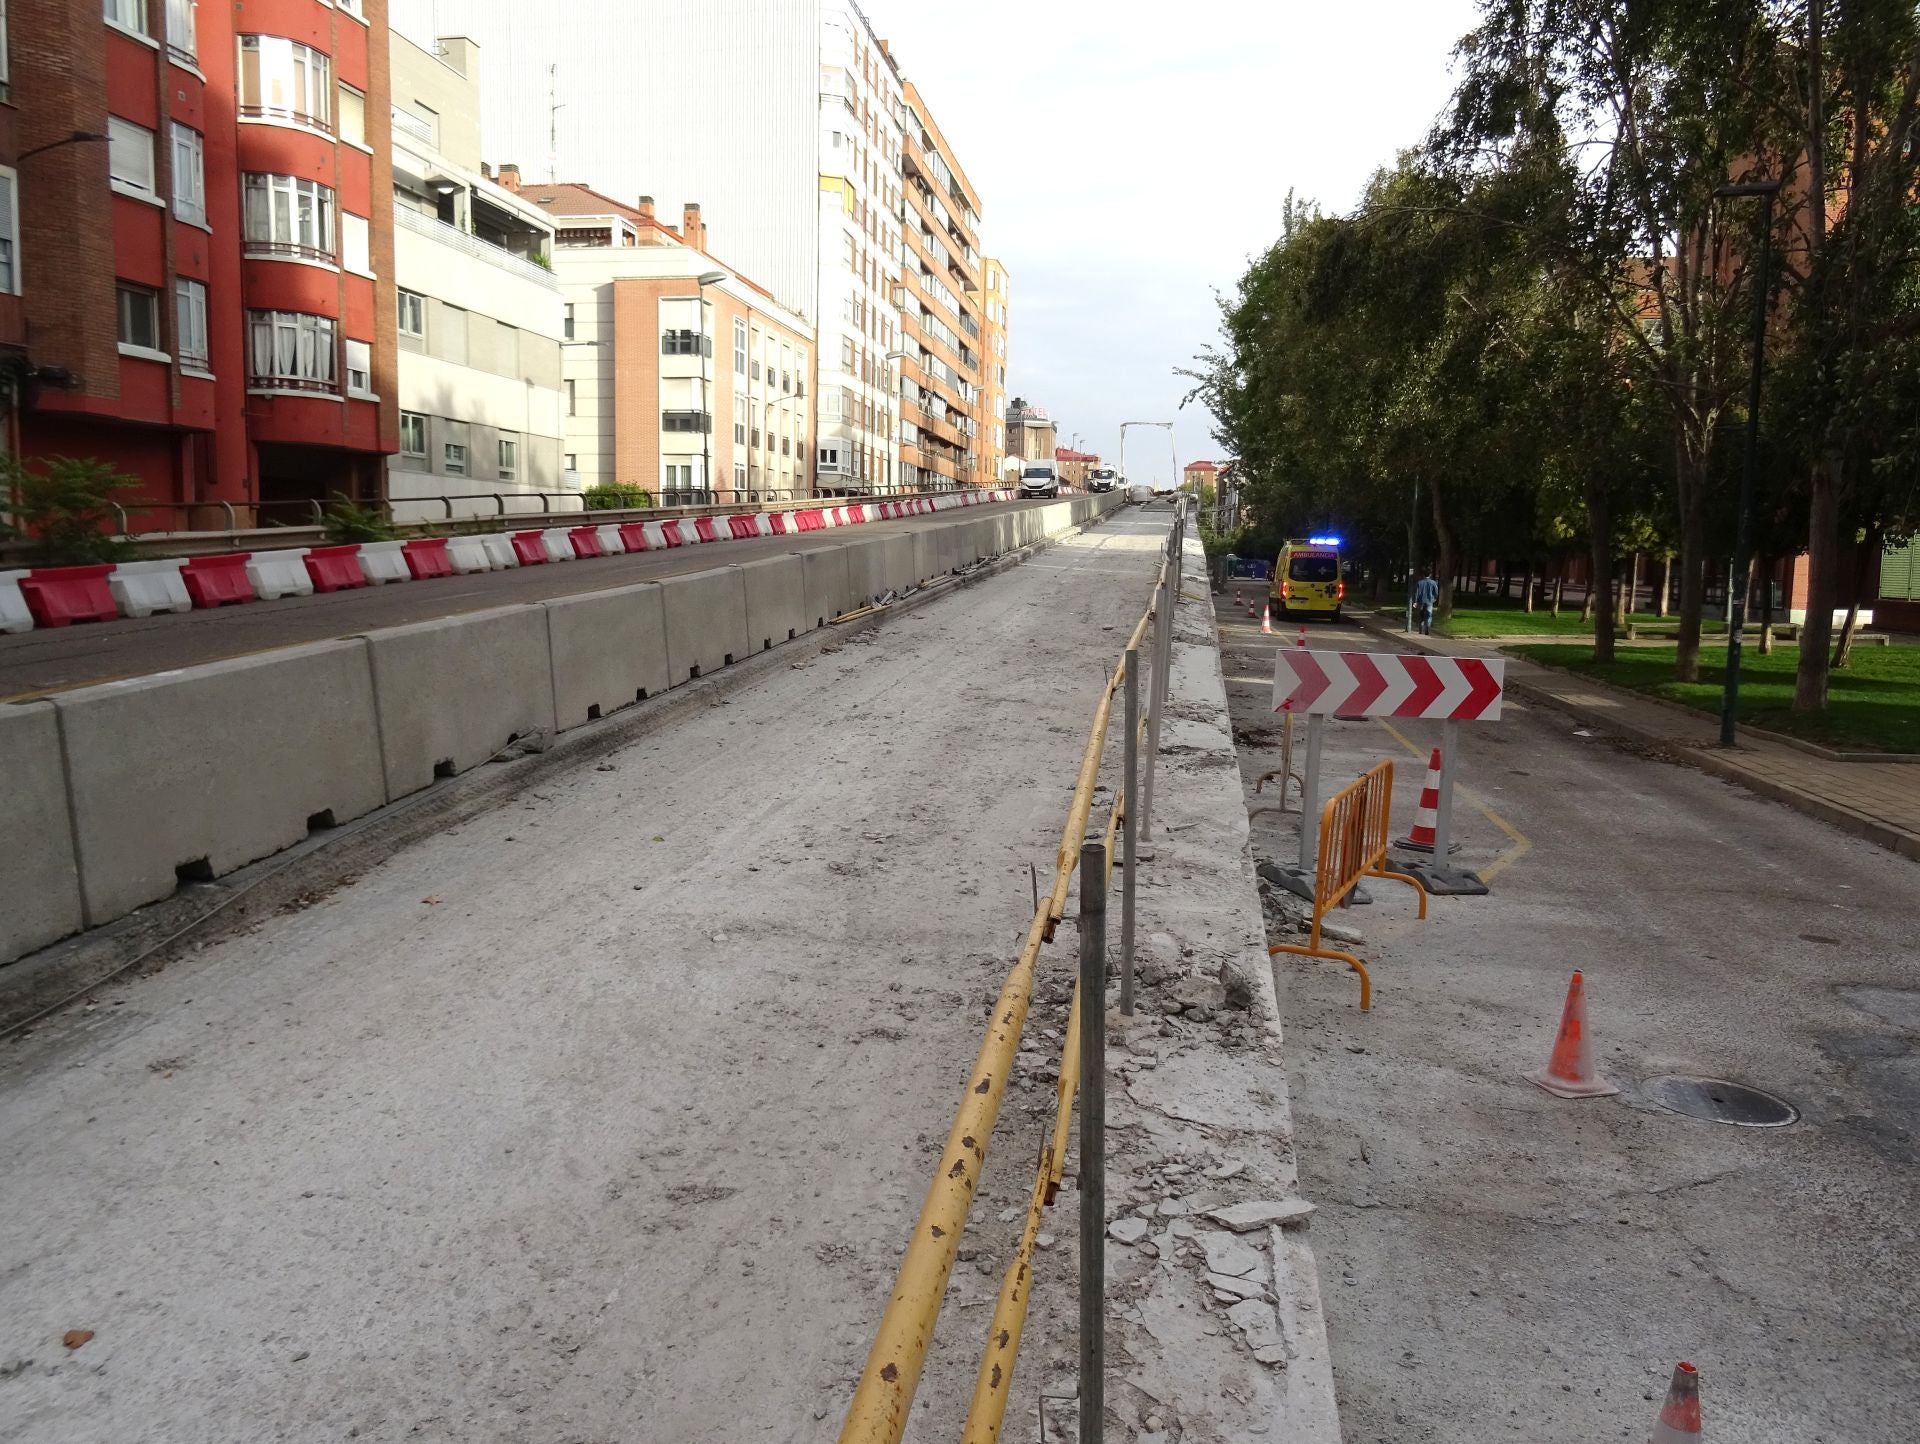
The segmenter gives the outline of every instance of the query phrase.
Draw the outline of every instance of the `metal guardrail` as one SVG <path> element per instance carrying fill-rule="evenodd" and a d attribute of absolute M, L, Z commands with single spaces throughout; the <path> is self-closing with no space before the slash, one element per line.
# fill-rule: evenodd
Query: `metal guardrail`
<path fill-rule="evenodd" d="M 1140 835 L 1150 835 L 1151 777 L 1168 671 L 1186 517 L 1183 508 L 1176 517 L 1152 600 L 1098 698 L 1057 852 L 1053 888 L 1036 902 L 1025 940 L 1003 986 L 842 1428 L 839 1444 L 897 1444 L 903 1434 L 1029 1008 L 1039 950 L 1055 934 L 1077 865 L 1087 890 L 1083 846 L 1116 694 L 1127 697 L 1127 774 L 1105 825 L 1103 849 L 1085 844 L 1101 886 L 1112 871 L 1115 830 L 1126 825 L 1128 861 L 1133 862 L 1132 824 L 1126 815 L 1137 787 L 1132 766 L 1142 733 L 1149 737 L 1147 782 L 1141 793 Z M 1104 996 L 1087 1002 L 1076 985 L 1062 1048 L 1054 1127 L 1040 1157 L 1021 1240 L 1003 1280 L 962 1438 L 968 1444 L 993 1444 L 1000 1436 L 1033 1280 L 1033 1261 L 1041 1219 L 1063 1179 L 1069 1129 L 1081 1077 L 1082 1018 L 1104 1018 Z M 1123 876 L 1121 963 L 1123 997 L 1131 1004 L 1134 867 Z M 1154 624 L 1151 703 L 1146 716 L 1139 715 L 1139 660 L 1149 624 Z M 1081 1207 L 1103 1213 L 1090 1170 L 1103 1170 L 1105 1159 L 1082 1148 Z M 1100 1296 L 1082 1310 L 1103 1319 L 1104 1282 L 1082 1258 L 1082 1285 Z M 1104 897 L 1093 922 L 1083 895 L 1082 931 L 1098 925 L 1104 937 Z M 1104 1100 L 1104 1070 L 1095 1070 L 1087 1086 Z M 1082 1398 L 1098 1393 L 1097 1381 L 1082 1380 Z M 1099 1368 L 1099 1353 L 1083 1354 L 1083 1367 Z M 1104 952 L 1096 972 L 1104 984 Z"/>

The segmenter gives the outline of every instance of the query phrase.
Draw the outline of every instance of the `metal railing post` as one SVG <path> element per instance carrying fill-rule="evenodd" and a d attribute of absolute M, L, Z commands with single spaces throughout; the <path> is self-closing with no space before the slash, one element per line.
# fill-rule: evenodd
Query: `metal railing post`
<path fill-rule="evenodd" d="M 1106 846 L 1092 842 L 1083 844 L 1080 855 L 1080 1030 L 1081 1107 L 1079 1187 L 1080 1334 L 1079 1341 L 1079 1444 L 1099 1444 L 1103 1437 L 1104 1395 L 1104 1257 L 1105 1012 Z"/>
<path fill-rule="evenodd" d="M 1171 630 L 1171 589 L 1164 578 L 1155 594 L 1152 645 L 1153 663 L 1148 704 L 1148 742 L 1142 787 L 1140 839 L 1150 843 L 1156 767 L 1159 746 L 1166 666 L 1167 645 Z"/>
<path fill-rule="evenodd" d="M 1120 1011 L 1125 1017 L 1133 1014 L 1135 916 L 1135 889 L 1138 859 L 1137 853 L 1139 690 L 1140 649 L 1136 646 L 1125 651 L 1123 777 L 1121 796 L 1123 824 L 1123 877 L 1120 974 Z"/>

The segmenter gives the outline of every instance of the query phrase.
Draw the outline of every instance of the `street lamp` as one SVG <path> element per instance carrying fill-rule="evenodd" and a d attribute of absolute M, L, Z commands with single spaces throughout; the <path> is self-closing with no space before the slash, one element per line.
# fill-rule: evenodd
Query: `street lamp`
<path fill-rule="evenodd" d="M 29 149 L 16 156 L 15 165 L 37 155 L 69 144 L 108 141 L 110 137 L 105 134 L 76 129 L 66 136 Z"/>
<path fill-rule="evenodd" d="M 711 462 L 711 419 L 709 409 L 708 376 L 707 304 L 705 298 L 705 287 L 728 280 L 728 272 L 711 270 L 696 277 L 700 308 L 700 333 L 696 347 L 696 357 L 699 363 L 701 386 L 701 413 L 703 456 L 702 485 L 705 490 L 717 497 L 712 485 Z"/>
<path fill-rule="evenodd" d="M 1720 738 L 1722 747 L 1736 746 L 1737 713 L 1754 501 L 1758 432 L 1765 353 L 1765 336 L 1771 260 L 1771 223 L 1774 203 L 1783 182 L 1776 180 L 1717 186 L 1714 195 L 1725 198 L 1761 198 L 1762 220 L 1753 323 L 1753 349 L 1734 552 L 1726 670 L 1724 678 Z"/>

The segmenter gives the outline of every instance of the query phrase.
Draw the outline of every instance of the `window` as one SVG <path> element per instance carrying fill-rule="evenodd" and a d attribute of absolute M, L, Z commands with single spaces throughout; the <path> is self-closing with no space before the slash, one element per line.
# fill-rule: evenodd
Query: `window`
<path fill-rule="evenodd" d="M 854 370 L 856 363 L 855 345 L 851 338 L 843 338 L 842 349 L 842 369 L 850 373 Z"/>
<path fill-rule="evenodd" d="M 566 399 L 566 414 L 572 416 L 577 414 L 577 382 L 571 378 L 564 382 Z"/>
<path fill-rule="evenodd" d="M 398 329 L 401 334 L 423 338 L 425 334 L 425 298 L 420 294 L 402 289 L 397 294 Z"/>
<path fill-rule="evenodd" d="M 468 447 L 463 444 L 448 442 L 443 445 L 443 470 L 451 474 L 464 475 L 467 470 L 467 461 Z"/>
<path fill-rule="evenodd" d="M 734 489 L 736 493 L 745 492 L 747 485 L 747 469 L 744 464 L 736 463 L 734 467 Z"/>
<path fill-rule="evenodd" d="M 399 420 L 399 440 L 401 455 L 424 458 L 427 454 L 427 442 L 426 438 L 427 418 L 424 414 L 402 411 Z"/>
<path fill-rule="evenodd" d="M 668 432 L 706 433 L 711 431 L 711 416 L 701 410 L 662 410 L 661 429 Z"/>
<path fill-rule="evenodd" d="M 749 407 L 747 392 L 737 390 L 734 395 L 734 416 L 733 431 L 735 444 L 742 445 L 746 444 Z"/>
<path fill-rule="evenodd" d="M 737 375 L 743 376 L 747 375 L 747 324 L 744 319 L 735 318 L 733 325 L 734 370 Z"/>
<path fill-rule="evenodd" d="M 756 358 L 751 361 L 751 378 L 756 381 L 761 380 L 762 370 L 760 359 Z"/>
<path fill-rule="evenodd" d="M 564 470 L 569 473 L 577 473 L 577 453 L 566 453 L 563 458 Z"/>
<path fill-rule="evenodd" d="M 335 0 L 338 9 L 361 20 L 365 19 L 363 0 Z"/>
<path fill-rule="evenodd" d="M 693 485 L 693 469 L 691 464 L 682 464 L 666 463 L 663 467 L 663 490 L 668 493 L 673 493 L 691 490 Z"/>
<path fill-rule="evenodd" d="M 331 318 L 307 313 L 257 310 L 248 312 L 250 349 L 249 386 L 254 388 L 331 392 L 337 389 L 335 323 Z"/>
<path fill-rule="evenodd" d="M 289 120 L 323 130 L 330 130 L 331 77 L 329 57 L 298 42 L 275 36 L 245 35 L 239 36 L 240 64 L 239 87 L 240 112 L 243 117 Z"/>
<path fill-rule="evenodd" d="M 8 168 L 0 168 L 0 294 L 19 294 L 20 288 L 17 265 L 18 243 L 17 210 L 16 206 L 17 186 L 15 171 Z M 5 2 L 0 0 L 0 24 L 4 24 Z"/>
<path fill-rule="evenodd" d="M 573 303 L 566 303 L 563 308 L 563 339 L 570 341 L 576 339 L 575 323 L 575 307 Z"/>
<path fill-rule="evenodd" d="M 174 121 L 171 128 L 173 197 L 175 214 L 181 219 L 206 224 L 203 139 L 199 131 Z"/>
<path fill-rule="evenodd" d="M 513 480 L 517 478 L 517 441 L 501 439 L 497 441 L 498 457 L 498 474 L 500 480 Z"/>
<path fill-rule="evenodd" d="M 109 117 L 108 125 L 110 149 L 110 181 L 115 190 L 149 197 L 155 196 L 153 133 L 148 129 L 117 117 Z"/>
<path fill-rule="evenodd" d="M 355 88 L 343 84 L 339 87 L 338 100 L 338 133 L 341 139 L 357 145 L 365 146 L 365 95 Z"/>
<path fill-rule="evenodd" d="M 118 342 L 122 346 L 157 353 L 160 348 L 160 327 L 157 293 L 142 287 L 121 283 L 117 289 Z"/>
<path fill-rule="evenodd" d="M 671 329 L 663 332 L 662 339 L 662 354 L 671 355 L 697 356 L 701 354 L 701 338 L 698 331 L 691 329 Z"/>
<path fill-rule="evenodd" d="M 818 450 L 818 470 L 825 472 L 841 473 L 842 469 L 839 447 L 835 446 L 820 446 Z"/>
<path fill-rule="evenodd" d="M 208 343 L 207 294 L 205 285 L 199 281 L 178 277 L 175 282 L 176 316 L 174 348 L 183 368 L 205 371 L 211 365 Z"/>
<path fill-rule="evenodd" d="M 363 340 L 347 339 L 344 343 L 347 386 L 348 394 L 371 399 L 373 395 L 371 376 L 371 344 Z"/>
<path fill-rule="evenodd" d="M 167 0 L 166 9 L 168 50 L 172 57 L 189 65 L 194 64 L 197 58 L 196 23 L 196 0 Z"/>
<path fill-rule="evenodd" d="M 118 28 L 150 39 L 145 0 L 104 0 L 104 17 L 108 23 Z"/>
<path fill-rule="evenodd" d="M 244 252 L 251 255 L 295 257 L 332 262 L 335 257 L 334 191 L 330 188 L 310 180 L 291 176 L 248 173 L 243 178 L 244 222 Z"/>
<path fill-rule="evenodd" d="M 346 269 L 365 275 L 371 275 L 369 218 L 342 211 L 340 216 L 341 260 Z"/>

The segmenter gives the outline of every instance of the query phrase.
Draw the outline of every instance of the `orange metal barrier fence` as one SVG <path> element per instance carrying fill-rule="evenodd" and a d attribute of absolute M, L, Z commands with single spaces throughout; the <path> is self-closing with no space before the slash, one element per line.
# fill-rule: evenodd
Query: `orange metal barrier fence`
<path fill-rule="evenodd" d="M 1370 1009 L 1371 977 L 1362 961 L 1350 952 L 1321 946 L 1322 923 L 1328 910 L 1343 904 L 1363 877 L 1379 877 L 1402 881 L 1414 889 L 1419 899 L 1419 918 L 1427 916 L 1427 892 L 1416 878 L 1385 868 L 1393 783 L 1393 763 L 1385 760 L 1329 799 L 1321 813 L 1311 928 L 1308 945 L 1279 943 L 1268 948 L 1269 956 L 1280 952 L 1345 961 L 1361 978 L 1361 1010 Z"/>

